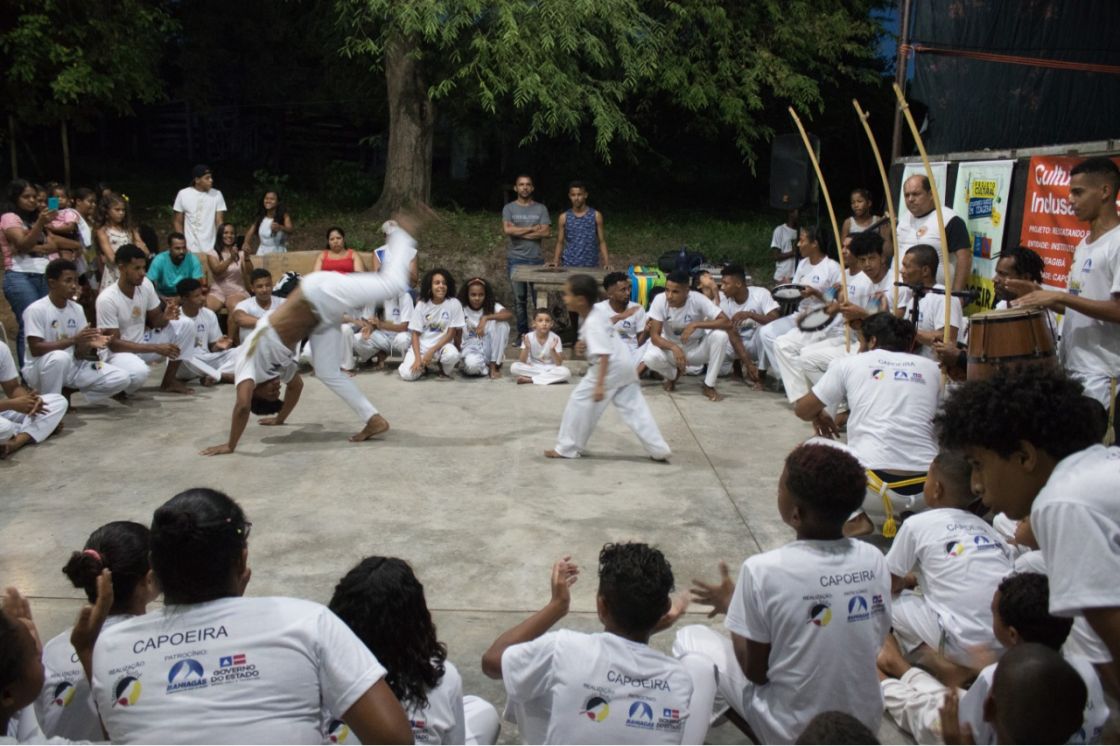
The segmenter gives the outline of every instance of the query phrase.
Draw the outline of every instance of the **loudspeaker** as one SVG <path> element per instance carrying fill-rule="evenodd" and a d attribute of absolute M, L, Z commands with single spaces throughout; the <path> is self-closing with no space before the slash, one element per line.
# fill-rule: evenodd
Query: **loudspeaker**
<path fill-rule="evenodd" d="M 770 181 L 770 204 L 772 208 L 785 209 L 799 208 L 816 201 L 817 183 L 809 158 L 800 135 L 795 133 L 776 136 L 772 142 Z M 808 136 L 815 153 L 819 155 L 819 139 L 812 135 Z"/>

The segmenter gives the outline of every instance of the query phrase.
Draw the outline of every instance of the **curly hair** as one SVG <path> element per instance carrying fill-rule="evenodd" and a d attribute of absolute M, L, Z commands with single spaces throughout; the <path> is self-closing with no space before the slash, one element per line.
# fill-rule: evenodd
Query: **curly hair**
<path fill-rule="evenodd" d="M 490 283 L 483 278 L 479 277 L 471 277 L 460 290 L 458 294 L 458 299 L 465 310 L 471 308 L 469 300 L 469 294 L 472 286 L 480 286 L 483 288 L 484 296 L 481 308 L 484 315 L 490 315 L 494 313 L 496 302 L 494 293 Z"/>
<path fill-rule="evenodd" d="M 95 214 L 94 222 L 97 227 L 106 227 L 110 225 L 109 220 L 109 211 L 112 206 L 119 204 L 124 206 L 125 210 L 123 222 L 123 229 L 131 232 L 133 228 L 131 209 L 128 201 L 120 195 L 116 193 L 111 193 L 101 198 L 98 203 Z"/>
<path fill-rule="evenodd" d="M 599 556 L 599 593 L 615 622 L 629 634 L 648 634 L 670 607 L 670 595 L 675 587 L 671 565 L 660 551 L 644 543 L 608 543 L 602 549 Z"/>
<path fill-rule="evenodd" d="M 997 261 L 1006 258 L 1012 261 L 1016 273 L 1034 282 L 1041 284 L 1043 280 L 1043 274 L 1045 267 L 1044 261 L 1038 253 L 1028 247 L 1022 246 L 1016 246 L 1001 252 L 997 257 Z"/>
<path fill-rule="evenodd" d="M 150 569 L 150 532 L 147 526 L 131 521 L 114 521 L 99 527 L 88 537 L 82 551 L 74 551 L 62 571 L 76 588 L 82 588 L 91 603 L 95 603 L 97 594 L 97 580 L 104 568 L 111 570 L 114 601 L 113 610 L 122 610 L 127 608 L 136 588 L 146 577 Z"/>
<path fill-rule="evenodd" d="M 787 457 L 785 463 L 785 475 L 786 487 L 800 505 L 804 506 L 823 522 L 841 524 L 862 505 L 866 491 L 867 477 L 865 470 L 854 456 L 841 448 L 821 443 L 806 443 L 795 448 Z"/>
<path fill-rule="evenodd" d="M 419 297 L 422 301 L 429 302 L 432 300 L 432 287 L 435 275 L 441 275 L 444 279 L 447 286 L 447 298 L 456 298 L 456 284 L 453 275 L 446 269 L 438 267 L 427 271 L 421 278 Z"/>
<path fill-rule="evenodd" d="M 1045 575 L 1038 573 L 1017 573 L 1006 577 L 998 586 L 1000 597 L 997 607 L 1000 617 L 1005 625 L 1015 628 L 1024 641 L 1043 644 L 1054 650 L 1060 650 L 1069 635 L 1073 622 L 1072 618 L 1052 616 L 1049 611 L 1049 581 Z"/>
<path fill-rule="evenodd" d="M 438 641 L 436 629 L 426 604 L 423 586 L 416 577 L 408 563 L 401 559 L 372 556 L 364 559 L 344 576 L 336 586 L 329 607 L 362 641 L 388 671 L 387 683 L 403 705 L 421 709 L 428 706 L 428 693 L 439 684 L 445 673 L 446 645 Z"/>
<path fill-rule="evenodd" d="M 907 319 L 899 318 L 888 312 L 879 312 L 863 320 L 859 333 L 866 339 L 876 338 L 876 349 L 907 353 L 912 352 L 916 335 L 916 329 L 913 323 Z"/>
<path fill-rule="evenodd" d="M 1010 369 L 1000 370 L 990 379 L 969 381 L 956 389 L 948 398 L 941 413 L 934 418 L 941 446 L 960 450 L 969 447 L 980 447 L 994 452 L 1006 460 L 1016 451 L 1021 441 L 1026 441 L 1058 460 L 1089 447 L 1098 441 L 1099 403 L 1084 396 L 1083 387 L 1060 371 L 1028 366 L 1017 370 Z"/>

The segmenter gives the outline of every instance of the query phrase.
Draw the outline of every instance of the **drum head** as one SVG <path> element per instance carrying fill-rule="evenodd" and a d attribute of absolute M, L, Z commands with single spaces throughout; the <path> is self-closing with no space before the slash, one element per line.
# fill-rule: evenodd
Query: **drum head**
<path fill-rule="evenodd" d="M 795 284 L 786 284 L 777 286 L 771 291 L 772 297 L 778 300 L 799 300 L 802 296 L 803 285 Z"/>
<path fill-rule="evenodd" d="M 1008 321 L 1018 319 L 1025 319 L 1041 315 L 1044 311 L 1036 307 L 1017 307 L 998 309 L 973 314 L 970 318 L 970 323 L 990 321 Z"/>
<path fill-rule="evenodd" d="M 807 332 L 817 331 L 827 326 L 832 321 L 836 314 L 828 312 L 824 307 L 820 307 L 807 312 L 798 318 L 797 325 L 800 330 Z"/>

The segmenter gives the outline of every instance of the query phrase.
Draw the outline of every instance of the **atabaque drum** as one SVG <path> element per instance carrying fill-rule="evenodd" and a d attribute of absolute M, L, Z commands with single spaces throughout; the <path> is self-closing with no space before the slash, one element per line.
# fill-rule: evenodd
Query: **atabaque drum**
<path fill-rule="evenodd" d="M 1050 323 L 1050 316 L 1045 310 L 1036 308 L 1010 308 L 975 314 L 970 317 L 967 372 L 967 380 L 980 380 L 989 378 L 1002 368 L 1035 365 L 1055 368 L 1058 364 L 1054 332 Z"/>

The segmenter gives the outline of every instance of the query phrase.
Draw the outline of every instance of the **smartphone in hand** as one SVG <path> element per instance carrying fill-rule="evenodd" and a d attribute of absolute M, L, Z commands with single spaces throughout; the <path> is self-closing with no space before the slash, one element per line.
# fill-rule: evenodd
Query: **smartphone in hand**
<path fill-rule="evenodd" d="M 59 198 L 53 196 L 48 198 L 47 202 L 47 206 L 49 210 L 56 211 L 59 209 L 60 203 Z"/>

